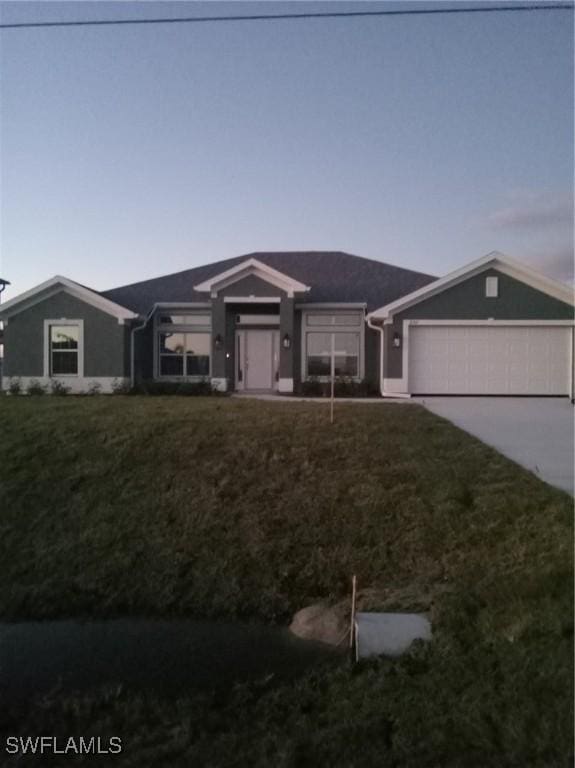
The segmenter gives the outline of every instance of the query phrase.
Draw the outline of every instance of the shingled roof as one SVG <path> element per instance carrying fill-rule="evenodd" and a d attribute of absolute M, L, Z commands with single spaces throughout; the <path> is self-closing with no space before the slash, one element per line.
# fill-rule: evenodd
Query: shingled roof
<path fill-rule="evenodd" d="M 297 300 L 304 302 L 365 302 L 369 311 L 395 300 L 435 280 L 434 276 L 339 251 L 293 251 L 289 252 L 255 252 L 156 278 L 101 292 L 103 296 L 142 315 L 147 313 L 155 303 L 174 302 L 208 301 L 209 295 L 195 291 L 194 286 L 251 258 L 255 259 L 311 287 L 310 291 Z"/>

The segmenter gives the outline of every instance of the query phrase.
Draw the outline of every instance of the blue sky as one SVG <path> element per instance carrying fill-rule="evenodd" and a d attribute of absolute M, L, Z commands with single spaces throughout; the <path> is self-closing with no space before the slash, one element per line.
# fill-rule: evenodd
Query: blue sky
<path fill-rule="evenodd" d="M 132 27 L 0 31 L 0 114 L 1 144 L 0 275 L 13 282 L 2 298 L 8 298 L 57 273 L 100 290 L 256 250 L 338 249 L 439 275 L 497 248 L 559 279 L 573 279 L 573 19 L 571 11 L 544 12 Z M 2 21 L 162 16 L 394 7 L 387 3 L 73 3 L 1 3 Z"/>

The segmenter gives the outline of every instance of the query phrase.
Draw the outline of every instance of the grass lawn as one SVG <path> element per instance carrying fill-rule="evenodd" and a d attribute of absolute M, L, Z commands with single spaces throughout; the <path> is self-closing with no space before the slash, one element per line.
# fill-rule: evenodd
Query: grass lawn
<path fill-rule="evenodd" d="M 122 692 L 95 691 L 86 696 L 33 703 L 19 716 L 19 733 L 105 733 L 123 736 L 125 753 L 115 766 L 333 766 L 567 766 L 572 748 L 572 500 L 445 421 L 412 404 L 343 405 L 336 408 L 336 424 L 330 428 L 327 407 L 317 404 L 247 402 L 218 398 L 0 398 L 0 619 L 139 615 L 241 618 L 285 623 L 294 611 L 317 600 L 336 600 L 348 595 L 351 574 L 356 572 L 361 586 L 379 590 L 381 607 L 432 609 L 435 641 L 398 662 L 383 661 L 311 675 L 297 682 L 274 687 L 242 686 L 224 697 L 193 694 L 176 702 Z M 15 729 L 14 715 L 5 715 L 0 727 Z"/>

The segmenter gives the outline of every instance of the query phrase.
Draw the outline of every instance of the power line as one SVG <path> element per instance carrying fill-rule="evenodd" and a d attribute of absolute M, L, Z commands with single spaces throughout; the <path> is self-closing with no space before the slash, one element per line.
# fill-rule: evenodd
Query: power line
<path fill-rule="evenodd" d="M 420 15 L 455 14 L 506 12 L 541 11 L 573 10 L 574 4 L 542 3 L 544 4 L 521 4 L 465 8 L 458 8 L 398 9 L 394 10 L 372 11 L 313 12 L 295 13 L 188 17 L 137 19 L 120 19 L 34 22 L 0 23 L 0 29 L 96 26 L 166 24 L 254 21 L 287 20 L 330 18 Z"/>

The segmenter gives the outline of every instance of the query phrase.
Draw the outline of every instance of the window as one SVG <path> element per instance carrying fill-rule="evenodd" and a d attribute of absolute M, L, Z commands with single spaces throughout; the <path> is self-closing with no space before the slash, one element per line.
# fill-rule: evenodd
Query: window
<path fill-rule="evenodd" d="M 331 338 L 332 334 L 312 333 L 307 333 L 307 372 L 308 376 L 331 376 Z"/>
<path fill-rule="evenodd" d="M 210 375 L 210 354 L 211 336 L 207 333 L 181 333 L 159 332 L 158 337 L 159 363 L 159 375 L 169 377 L 194 376 L 206 377 Z"/>
<path fill-rule="evenodd" d="M 356 312 L 349 312 L 345 313 L 331 314 L 326 313 L 310 314 L 306 315 L 306 321 L 308 326 L 325 326 L 340 325 L 357 326 L 361 324 L 362 317 L 360 313 Z"/>
<path fill-rule="evenodd" d="M 337 312 L 304 312 L 302 320 L 302 367 L 305 377 L 331 377 L 333 361 L 334 376 L 339 377 L 359 378 L 363 376 L 363 367 L 361 350 L 363 343 L 363 313 L 347 311 Z"/>
<path fill-rule="evenodd" d="M 211 316 L 208 314 L 160 314 L 158 321 L 160 325 L 180 325 L 203 326 L 211 327 Z"/>
<path fill-rule="evenodd" d="M 307 376 L 331 376 L 332 356 L 334 363 L 334 375 L 341 377 L 357 377 L 359 373 L 359 333 L 307 333 Z"/>
<path fill-rule="evenodd" d="M 79 375 L 79 352 L 80 330 L 78 325 L 60 325 L 54 324 L 49 326 L 49 376 L 63 376 Z"/>
<path fill-rule="evenodd" d="M 498 297 L 498 277 L 494 276 L 486 277 L 485 282 L 485 296 L 489 298 L 494 298 Z"/>

